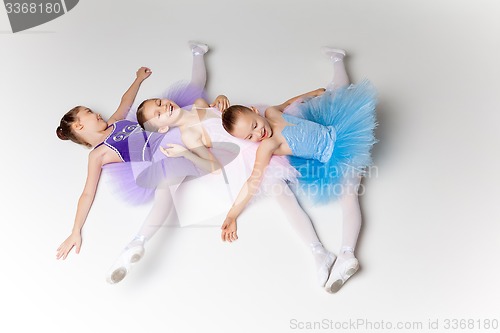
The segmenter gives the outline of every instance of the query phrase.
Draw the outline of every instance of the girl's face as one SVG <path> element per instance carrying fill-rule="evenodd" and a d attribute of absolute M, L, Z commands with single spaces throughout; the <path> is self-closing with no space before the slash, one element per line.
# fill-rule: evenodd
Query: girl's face
<path fill-rule="evenodd" d="M 101 116 L 93 111 L 86 107 L 81 107 L 77 114 L 77 119 L 79 120 L 75 124 L 76 128 L 83 130 L 87 132 L 93 132 L 105 130 L 108 126 L 106 122 L 102 118 Z"/>
<path fill-rule="evenodd" d="M 241 139 L 248 140 L 255 142 L 259 142 L 267 138 L 272 137 L 273 133 L 272 129 L 267 119 L 259 114 L 258 110 L 252 107 L 252 108 L 238 114 L 238 117 L 231 134 L 236 137 Z"/>
<path fill-rule="evenodd" d="M 143 109 L 143 113 L 145 117 L 146 121 L 146 126 L 150 125 L 158 129 L 168 126 L 175 126 L 177 121 L 180 117 L 181 113 L 181 108 L 176 104 L 172 101 L 167 99 L 153 99 L 144 103 Z"/>

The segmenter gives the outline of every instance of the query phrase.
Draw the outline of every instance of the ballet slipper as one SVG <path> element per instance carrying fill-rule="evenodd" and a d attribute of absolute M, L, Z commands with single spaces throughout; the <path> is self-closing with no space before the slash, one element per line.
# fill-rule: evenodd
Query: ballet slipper
<path fill-rule="evenodd" d="M 322 49 L 323 53 L 329 57 L 332 61 L 341 61 L 346 55 L 346 51 L 342 49 L 332 48 L 327 46 L 323 46 Z"/>
<path fill-rule="evenodd" d="M 337 262 L 334 264 L 331 272 L 327 282 L 326 283 L 325 290 L 330 293 L 334 293 L 338 292 L 348 279 L 357 272 L 359 268 L 359 264 L 358 260 L 354 257 L 340 261 L 337 258 Z"/>
<path fill-rule="evenodd" d="M 194 41 L 189 41 L 188 43 L 192 51 L 193 55 L 203 55 L 208 52 L 209 48 L 206 44 Z"/>
<path fill-rule="evenodd" d="M 330 274 L 333 265 L 336 259 L 335 254 L 326 250 L 321 243 L 314 243 L 310 244 L 311 250 L 316 262 L 317 274 L 318 282 L 321 287 L 324 287 Z"/>
<path fill-rule="evenodd" d="M 142 259 L 145 253 L 145 250 L 143 244 L 136 244 L 126 248 L 121 254 L 117 260 L 108 272 L 107 277 L 107 282 L 111 284 L 115 284 L 121 282 L 126 276 L 130 272 L 132 265 L 136 263 Z"/>
<path fill-rule="evenodd" d="M 324 287 L 326 284 L 332 268 L 336 259 L 336 255 L 332 253 L 327 251 L 327 252 L 323 261 L 318 268 L 317 272 L 318 276 L 318 282 L 320 287 Z"/>

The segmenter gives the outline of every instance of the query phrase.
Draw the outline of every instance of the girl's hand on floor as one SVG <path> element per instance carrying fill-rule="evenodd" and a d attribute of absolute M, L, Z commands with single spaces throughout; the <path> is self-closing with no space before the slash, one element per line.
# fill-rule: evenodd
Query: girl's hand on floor
<path fill-rule="evenodd" d="M 222 230 L 221 237 L 222 241 L 226 241 L 231 242 L 235 241 L 238 239 L 237 232 L 237 226 L 236 219 L 234 218 L 226 217 L 226 218 L 221 228 Z"/>

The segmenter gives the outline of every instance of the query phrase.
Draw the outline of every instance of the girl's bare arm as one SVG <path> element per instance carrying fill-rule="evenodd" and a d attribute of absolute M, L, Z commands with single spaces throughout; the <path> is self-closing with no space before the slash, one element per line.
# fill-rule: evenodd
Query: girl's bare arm
<path fill-rule="evenodd" d="M 119 106 L 115 113 L 109 118 L 108 124 L 111 124 L 119 120 L 125 119 L 127 115 L 135 100 L 136 96 L 143 81 L 150 76 L 152 72 L 149 68 L 145 67 L 141 67 L 136 73 L 136 78 L 132 84 L 124 94 L 122 98 Z"/>
<path fill-rule="evenodd" d="M 284 111 L 286 107 L 300 99 L 302 99 L 310 97 L 315 97 L 321 95 L 325 92 L 325 88 L 321 88 L 314 90 L 294 97 L 290 99 L 279 105 L 274 106 L 274 108 L 275 108 L 282 112 Z"/>
<path fill-rule="evenodd" d="M 279 146 L 274 141 L 270 140 L 266 142 L 262 142 L 257 150 L 256 158 L 253 170 L 251 175 L 245 183 L 239 193 L 236 199 L 227 215 L 225 220 L 221 228 L 222 232 L 221 237 L 223 241 L 233 241 L 237 239 L 236 228 L 236 220 L 241 213 L 259 189 L 266 168 L 269 164 L 273 154 Z"/>
<path fill-rule="evenodd" d="M 103 150 L 94 150 L 89 154 L 87 179 L 82 193 L 79 199 L 75 218 L 71 234 L 58 248 L 56 258 L 59 259 L 65 259 L 72 249 L 75 247 L 75 252 L 78 254 L 80 250 L 81 242 L 81 229 L 82 229 L 92 205 L 94 199 L 101 173 L 101 169 L 103 164 Z"/>

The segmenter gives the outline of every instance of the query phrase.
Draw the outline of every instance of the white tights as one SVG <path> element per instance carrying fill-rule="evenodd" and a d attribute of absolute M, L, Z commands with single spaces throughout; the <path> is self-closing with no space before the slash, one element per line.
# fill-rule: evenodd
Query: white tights
<path fill-rule="evenodd" d="M 324 248 L 318 237 L 311 221 L 309 217 L 300 205 L 295 196 L 287 184 L 283 181 L 280 181 L 274 184 L 273 191 L 274 197 L 281 209 L 285 214 L 289 223 L 305 245 L 310 249 L 315 261 L 318 277 L 318 282 L 322 287 L 326 282 L 330 269 L 335 259 L 335 255 Z"/>
<path fill-rule="evenodd" d="M 205 64 L 204 55 L 202 54 L 195 54 L 193 56 L 192 75 L 190 84 L 192 84 L 204 89 L 206 84 L 207 76 L 207 74 Z"/>
<path fill-rule="evenodd" d="M 135 238 L 140 238 L 146 241 L 150 240 L 154 236 L 161 226 L 168 224 L 172 220 L 176 220 L 177 218 L 170 190 L 168 186 L 156 188 L 153 205 L 143 224 L 140 228 Z"/>
<path fill-rule="evenodd" d="M 326 51 L 325 53 L 329 58 L 333 65 L 333 76 L 331 82 L 327 86 L 326 90 L 333 90 L 349 85 L 350 81 L 345 68 L 344 59 L 344 55 L 339 53 Z"/>
<path fill-rule="evenodd" d="M 360 177 L 350 180 L 344 187 L 343 194 L 339 201 L 342 211 L 342 237 L 341 248 L 339 252 L 339 257 L 340 259 L 343 255 L 352 256 L 357 243 L 362 221 L 361 212 L 358 197 L 358 190 L 361 178 Z"/>

